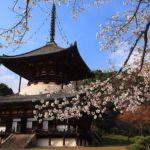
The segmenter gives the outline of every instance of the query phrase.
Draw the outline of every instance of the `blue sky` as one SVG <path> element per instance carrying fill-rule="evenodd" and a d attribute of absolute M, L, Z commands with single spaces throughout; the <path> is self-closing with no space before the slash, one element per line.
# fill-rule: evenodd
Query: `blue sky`
<path fill-rule="evenodd" d="M 111 16 L 116 14 L 116 12 L 125 10 L 122 5 L 122 1 L 118 0 L 114 1 L 104 4 L 98 7 L 96 6 L 92 6 L 79 14 L 79 15 L 76 19 L 72 18 L 72 14 L 70 6 L 66 5 L 57 5 L 57 15 L 58 17 L 64 32 L 66 35 L 69 42 L 72 43 L 75 41 L 77 41 L 78 48 L 81 55 L 84 60 L 90 68 L 91 70 L 102 69 L 107 69 L 108 67 L 107 60 L 111 55 L 109 51 L 101 52 L 100 51 L 99 43 L 99 39 L 96 39 L 96 33 L 99 32 L 99 24 L 104 24 Z M 46 44 L 48 40 L 49 36 L 50 20 L 49 15 L 47 20 L 41 28 L 37 30 L 47 16 L 45 14 L 37 5 L 32 11 L 32 18 L 29 23 L 30 31 L 26 34 L 24 42 L 32 35 L 34 36 L 30 39 L 27 43 L 22 45 L 20 49 L 13 51 L 14 47 L 12 45 L 7 49 L 4 48 L 0 49 L 0 55 L 4 54 L 13 55 L 22 53 L 33 50 Z M 11 8 L 12 4 L 9 0 L 4 0 L 0 2 L 0 28 L 10 27 L 15 21 L 16 15 L 11 12 L 9 8 Z M 12 87 L 15 92 L 17 91 L 17 85 L 19 77 L 13 73 L 7 70 L 3 67 L 0 67 L 0 81 L 5 83 Z M 56 36 L 55 40 L 58 45 L 64 47 L 68 47 L 61 37 L 56 25 Z M 119 63 L 120 59 L 116 54 L 115 56 L 117 57 L 113 57 L 115 65 Z M 45 11 L 50 11 L 44 6 L 46 5 L 41 5 Z M 0 43 L 2 40 L 0 37 Z M 48 5 L 49 8 L 52 7 Z M 23 87 L 26 83 L 25 81 Z M 36 32 L 36 35 L 33 34 Z"/>

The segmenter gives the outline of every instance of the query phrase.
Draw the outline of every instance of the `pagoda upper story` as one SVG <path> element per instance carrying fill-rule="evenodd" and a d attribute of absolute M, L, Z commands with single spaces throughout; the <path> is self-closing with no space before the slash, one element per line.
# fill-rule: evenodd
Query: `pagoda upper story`
<path fill-rule="evenodd" d="M 77 45 L 75 44 L 65 49 L 58 47 L 55 43 L 51 43 L 47 45 L 30 52 L 24 54 L 13 56 L 7 56 L 5 55 L 0 57 L 0 63 L 17 74 L 28 80 L 30 81 L 28 82 L 51 82 L 49 81 L 60 83 L 65 83 L 65 85 L 68 81 L 72 81 L 81 80 L 87 78 L 91 76 L 91 74 L 90 70 L 81 57 L 78 51 Z"/>
<path fill-rule="evenodd" d="M 46 82 L 44 83 L 54 82 L 58 84 L 66 84 L 70 81 L 75 81 L 80 80 L 91 77 L 91 75 L 92 75 L 90 70 L 81 57 L 78 50 L 77 45 L 76 43 L 67 48 L 62 48 L 57 45 L 54 40 L 55 34 L 55 17 L 56 11 L 55 4 L 53 4 L 52 14 L 51 21 L 51 31 L 50 42 L 49 42 L 44 46 L 35 50 L 19 55 L 12 56 L 8 56 L 6 55 L 0 56 L 0 64 L 2 64 L 6 67 L 22 77 L 26 79 L 31 83 Z"/>

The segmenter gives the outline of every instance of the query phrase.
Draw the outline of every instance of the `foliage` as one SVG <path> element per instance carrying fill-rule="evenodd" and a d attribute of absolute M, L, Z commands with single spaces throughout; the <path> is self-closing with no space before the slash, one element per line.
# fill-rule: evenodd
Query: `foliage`
<path fill-rule="evenodd" d="M 123 145 L 121 146 L 125 145 L 129 145 L 133 143 L 134 142 L 130 140 L 127 136 L 119 135 L 115 134 L 117 135 L 111 134 L 107 134 L 99 137 L 102 139 L 98 140 L 96 136 L 93 136 L 92 140 L 93 140 L 95 145 L 100 146 L 116 146 L 119 145 L 117 146 Z"/>
<path fill-rule="evenodd" d="M 93 77 L 89 79 L 84 79 L 86 80 L 81 81 L 81 85 L 88 85 L 92 82 L 96 82 L 98 80 L 103 81 L 108 80 L 106 79 L 113 77 L 111 76 L 115 75 L 116 72 L 115 71 L 109 72 L 108 71 L 104 72 L 100 70 L 95 70 L 97 71 L 93 71 Z"/>
<path fill-rule="evenodd" d="M 2 83 L 0 83 L 0 96 L 4 96 L 13 94 L 13 92 L 11 88 L 10 88 L 6 85 Z"/>
<path fill-rule="evenodd" d="M 115 128 L 115 122 L 119 112 L 115 111 L 113 111 L 114 106 L 112 106 L 114 105 L 110 103 L 107 107 L 107 111 L 105 114 L 104 113 L 102 118 L 99 118 L 95 120 L 93 120 L 92 127 L 99 133 L 103 136 L 103 134 L 107 133 L 111 133 L 113 128 L 114 126 Z"/>
<path fill-rule="evenodd" d="M 150 125 L 150 118 L 149 120 L 150 112 L 150 106 L 148 103 L 140 107 L 134 112 L 133 113 L 129 112 L 125 112 L 124 114 L 120 114 L 117 119 L 123 123 L 121 124 L 125 124 L 126 127 L 127 125 L 126 129 L 129 128 L 133 128 L 131 129 L 136 128 L 134 129 L 138 130 L 139 134 L 142 135 L 149 135 L 150 133 L 150 129 L 149 131 Z M 132 132 L 134 131 L 129 131 Z"/>
<path fill-rule="evenodd" d="M 105 135 L 103 138 L 102 143 L 104 145 L 128 145 L 132 143 L 133 142 L 129 140 L 127 136 L 119 135 L 113 135 L 107 134 L 109 135 Z"/>
<path fill-rule="evenodd" d="M 127 147 L 128 150 L 150 150 L 150 136 L 146 136 L 148 137 L 135 137 L 133 140 L 134 142 L 135 143 Z"/>

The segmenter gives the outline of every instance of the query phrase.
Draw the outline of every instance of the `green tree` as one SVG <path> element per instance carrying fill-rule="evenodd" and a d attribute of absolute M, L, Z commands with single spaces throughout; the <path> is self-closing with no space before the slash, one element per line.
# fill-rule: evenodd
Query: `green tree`
<path fill-rule="evenodd" d="M 12 95 L 13 93 L 12 89 L 10 88 L 6 85 L 4 83 L 0 83 L 0 96 Z"/>

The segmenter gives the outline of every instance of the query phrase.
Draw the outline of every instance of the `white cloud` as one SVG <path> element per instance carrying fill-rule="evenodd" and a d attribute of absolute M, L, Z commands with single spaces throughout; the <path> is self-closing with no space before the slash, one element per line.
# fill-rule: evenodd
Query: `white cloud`
<path fill-rule="evenodd" d="M 130 45 L 128 45 L 128 44 L 124 42 L 123 44 L 123 42 L 118 46 L 118 50 L 117 48 L 116 52 L 112 52 L 110 56 L 110 58 L 112 62 L 115 66 L 117 69 L 121 67 L 126 59 L 127 59 L 130 49 Z M 138 52 L 136 51 L 134 52 L 133 53 L 130 58 L 128 62 L 130 64 L 132 64 L 134 60 L 137 56 Z"/>
<path fill-rule="evenodd" d="M 3 66 L 1 64 L 0 69 L 0 83 L 4 83 L 9 86 L 9 87 L 13 89 L 14 93 L 17 93 L 18 92 L 19 82 L 19 76 L 9 70 Z M 25 87 L 27 84 L 27 80 L 23 79 L 22 80 L 21 88 Z"/>

